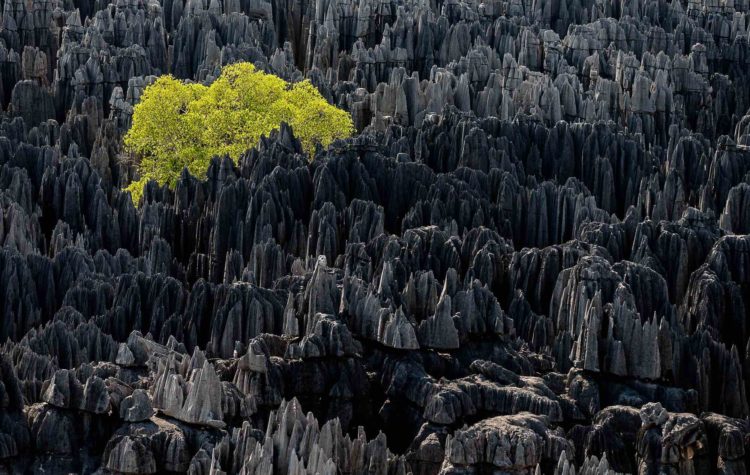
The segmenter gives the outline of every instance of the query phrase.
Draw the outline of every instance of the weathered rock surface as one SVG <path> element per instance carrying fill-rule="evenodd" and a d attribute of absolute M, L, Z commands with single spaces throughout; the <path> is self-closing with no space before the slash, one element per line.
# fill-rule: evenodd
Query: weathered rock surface
<path fill-rule="evenodd" d="M 124 421 L 131 422 L 140 422 L 149 419 L 153 414 L 153 410 L 151 400 L 147 392 L 142 389 L 135 389 L 132 394 L 124 398 L 120 404 L 120 416 Z"/>

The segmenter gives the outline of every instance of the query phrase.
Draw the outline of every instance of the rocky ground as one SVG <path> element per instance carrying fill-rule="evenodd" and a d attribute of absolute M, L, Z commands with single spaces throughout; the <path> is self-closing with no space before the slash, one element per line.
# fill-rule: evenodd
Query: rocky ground
<path fill-rule="evenodd" d="M 378 474 L 745 474 L 750 453 L 750 68 L 750 0 L 741 0 L 291 0 L 0 0 L 0 342 L 0 473 Z M 159 74 L 209 82 L 227 62 L 249 61 L 288 80 L 310 79 L 332 103 L 351 111 L 359 133 L 306 161 L 291 130 L 284 126 L 237 162 L 215 158 L 204 181 L 185 174 L 173 191 L 150 183 L 139 208 L 121 190 L 135 175 L 120 146 L 141 90 Z"/>

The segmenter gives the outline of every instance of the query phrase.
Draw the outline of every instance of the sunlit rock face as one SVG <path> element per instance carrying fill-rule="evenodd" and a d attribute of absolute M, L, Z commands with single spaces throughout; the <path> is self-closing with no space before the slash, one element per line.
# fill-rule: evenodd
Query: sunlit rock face
<path fill-rule="evenodd" d="M 2 0 L 0 20 L 0 473 L 323 475 L 352 474 L 745 474 L 750 456 L 750 236 L 750 2 L 746 0 L 466 0 L 193 0 L 105 1 Z M 203 180 L 184 173 L 172 189 L 151 182 L 137 207 L 123 190 L 138 174 L 121 142 L 143 91 L 160 74 L 210 84 L 224 65 L 244 60 L 294 83 L 308 78 L 327 100 L 351 113 L 356 133 L 309 158 L 286 124 L 236 161 L 216 156 Z"/>

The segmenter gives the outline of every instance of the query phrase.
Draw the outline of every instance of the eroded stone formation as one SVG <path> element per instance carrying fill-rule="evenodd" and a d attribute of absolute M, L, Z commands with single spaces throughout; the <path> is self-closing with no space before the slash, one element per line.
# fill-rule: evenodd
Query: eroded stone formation
<path fill-rule="evenodd" d="M 346 474 L 745 474 L 750 454 L 750 77 L 749 0 L 315 0 L 66 0 L 0 0 L 0 473 Z M 286 125 L 235 161 L 216 157 L 203 181 L 184 173 L 173 190 L 150 183 L 138 208 L 122 190 L 137 174 L 120 145 L 142 91 L 160 73 L 209 83 L 225 64 L 244 60 L 293 82 L 308 77 L 329 101 L 351 112 L 358 132 L 308 160 Z"/>

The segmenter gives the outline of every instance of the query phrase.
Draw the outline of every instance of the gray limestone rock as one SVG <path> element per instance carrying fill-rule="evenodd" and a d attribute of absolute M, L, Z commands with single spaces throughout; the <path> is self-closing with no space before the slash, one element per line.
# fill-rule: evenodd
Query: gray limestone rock
<path fill-rule="evenodd" d="M 139 440 L 126 436 L 118 436 L 108 441 L 108 446 L 105 450 L 108 454 L 105 464 L 106 468 L 116 473 L 133 474 L 148 474 L 157 473 L 156 464 L 153 454 L 150 449 Z"/>
<path fill-rule="evenodd" d="M 373 473 L 398 475 L 498 471 L 514 473 L 746 473 L 750 363 L 750 239 L 750 64 L 748 0 L 641 1 L 531 0 L 404 2 L 389 0 L 283 0 L 35 1 L 6 0 L 0 15 L 0 373 L 0 472 L 90 473 L 293 474 Z M 138 204 L 123 190 L 138 177 L 142 158 L 123 145 L 146 88 L 164 74 L 205 86 L 218 78 L 222 66 L 241 61 L 295 84 L 307 79 L 325 100 L 352 115 L 352 136 L 307 153 L 286 122 L 235 157 L 204 157 L 207 170 L 187 167 L 173 183 L 148 183 Z"/>
<path fill-rule="evenodd" d="M 212 364 L 208 362 L 200 351 L 196 350 L 192 358 L 186 367 L 183 375 L 182 369 L 178 368 L 173 356 L 159 362 L 159 369 L 156 375 L 152 392 L 153 406 L 165 414 L 185 422 L 200 425 L 219 428 L 224 427 L 222 404 L 222 390 L 220 382 Z"/>
<path fill-rule="evenodd" d="M 61 369 L 56 371 L 50 380 L 45 381 L 42 391 L 42 397 L 43 401 L 56 407 L 70 409 L 82 409 L 84 405 L 84 390 L 83 386 L 77 378 L 74 372 L 69 370 Z"/>
<path fill-rule="evenodd" d="M 132 394 L 124 398 L 120 404 L 120 416 L 124 421 L 131 422 L 138 422 L 146 420 L 152 416 L 154 412 L 152 407 L 151 400 L 147 392 L 142 389 L 135 389 Z"/>
<path fill-rule="evenodd" d="M 548 428 L 546 418 L 525 413 L 521 413 L 513 416 L 504 416 L 488 419 L 464 429 L 459 430 L 447 439 L 445 460 L 441 469 L 440 474 L 459 473 L 487 464 L 495 470 L 523 472 L 531 472 L 546 457 L 553 457 L 556 461 L 562 453 L 571 453 L 569 443 L 561 433 Z"/>

